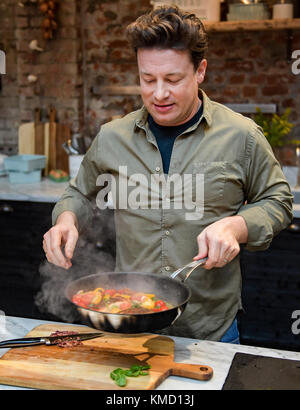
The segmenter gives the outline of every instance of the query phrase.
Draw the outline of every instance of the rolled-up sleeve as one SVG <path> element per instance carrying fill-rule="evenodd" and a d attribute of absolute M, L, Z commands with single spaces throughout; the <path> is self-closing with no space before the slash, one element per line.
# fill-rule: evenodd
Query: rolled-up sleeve
<path fill-rule="evenodd" d="M 248 230 L 248 240 L 245 248 L 251 251 L 267 249 L 275 235 L 288 226 L 293 217 L 292 205 L 293 199 L 289 185 L 283 173 L 280 165 L 274 155 L 271 147 L 259 127 L 253 126 L 248 136 L 246 145 L 247 159 L 245 166 L 246 179 L 245 192 L 246 204 L 241 207 L 237 214 L 243 217 L 246 223 Z"/>
<path fill-rule="evenodd" d="M 96 184 L 97 178 L 101 172 L 99 165 L 99 144 L 100 132 L 94 140 L 91 146 L 85 155 L 79 169 L 77 176 L 71 180 L 62 196 L 55 206 L 52 213 L 52 224 L 55 224 L 59 215 L 65 211 L 72 211 L 77 217 L 79 229 L 80 230 L 89 223 L 93 215 L 93 201 L 96 196 L 99 189 Z"/>

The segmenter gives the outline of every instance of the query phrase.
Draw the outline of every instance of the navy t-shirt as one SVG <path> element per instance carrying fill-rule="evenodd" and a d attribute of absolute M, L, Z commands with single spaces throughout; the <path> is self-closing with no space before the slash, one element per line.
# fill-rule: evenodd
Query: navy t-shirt
<path fill-rule="evenodd" d="M 156 139 L 162 158 L 164 173 L 168 175 L 172 151 L 175 140 L 177 136 L 181 134 L 187 129 L 197 122 L 200 118 L 202 114 L 203 110 L 203 104 L 202 104 L 197 112 L 188 122 L 181 124 L 177 126 L 163 126 L 156 123 L 151 115 L 149 113 L 148 118 L 149 126 Z"/>

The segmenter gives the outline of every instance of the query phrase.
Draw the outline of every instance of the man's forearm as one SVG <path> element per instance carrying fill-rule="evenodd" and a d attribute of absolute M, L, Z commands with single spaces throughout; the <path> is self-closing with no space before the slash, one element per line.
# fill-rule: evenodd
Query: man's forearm
<path fill-rule="evenodd" d="M 74 224 L 78 230 L 78 221 L 76 216 L 75 213 L 74 213 L 70 211 L 63 211 L 58 217 L 56 221 L 56 224 L 63 223 L 70 224 Z"/>
<path fill-rule="evenodd" d="M 194 256 L 194 260 L 198 260 L 207 257 L 208 258 L 203 268 L 210 269 L 217 267 L 219 268 L 224 266 L 235 258 L 240 251 L 240 244 L 247 243 L 248 237 L 248 229 L 245 221 L 243 217 L 237 215 L 235 216 L 225 217 L 213 223 L 205 228 L 197 237 L 198 249 L 198 255 Z"/>
<path fill-rule="evenodd" d="M 248 237 L 248 230 L 247 225 L 244 218 L 242 216 L 236 215 L 234 216 L 226 217 L 222 220 L 224 221 L 225 225 L 228 224 L 228 226 L 234 233 L 236 239 L 239 244 L 243 244 L 247 243 Z"/>

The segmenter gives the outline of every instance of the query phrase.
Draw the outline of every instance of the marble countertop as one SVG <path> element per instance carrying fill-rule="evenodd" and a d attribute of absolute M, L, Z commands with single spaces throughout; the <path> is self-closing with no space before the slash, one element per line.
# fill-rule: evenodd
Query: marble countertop
<path fill-rule="evenodd" d="M 63 193 L 68 183 L 66 182 L 54 182 L 47 178 L 43 178 L 41 182 L 29 184 L 11 184 L 6 176 L 0 176 L 0 200 L 28 201 L 31 202 L 47 202 L 54 203 L 58 201 L 60 197 Z"/>
<path fill-rule="evenodd" d="M 199 381 L 180 377 L 170 376 L 156 389 L 159 390 L 221 390 L 226 379 L 233 358 L 235 353 L 239 352 L 257 355 L 294 360 L 300 360 L 300 353 L 296 352 L 241 345 L 236 345 L 224 343 L 198 340 L 185 338 L 173 337 L 175 344 L 175 361 L 184 363 L 203 364 L 213 367 L 214 373 L 212 379 L 208 381 Z M 48 323 L 54 323 L 39 320 L 5 316 L 0 314 L 0 340 L 24 337 L 28 332 L 38 325 Z M 23 390 L 25 389 L 12 386 L 0 385 L 0 390 Z M 1 356 L 9 349 L 0 349 L 0 356 Z"/>

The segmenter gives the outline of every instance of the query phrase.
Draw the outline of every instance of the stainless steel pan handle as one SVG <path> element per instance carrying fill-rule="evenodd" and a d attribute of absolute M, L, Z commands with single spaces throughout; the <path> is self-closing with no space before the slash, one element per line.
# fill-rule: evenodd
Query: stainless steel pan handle
<path fill-rule="evenodd" d="M 185 275 L 183 279 L 180 281 L 184 282 L 188 279 L 192 272 L 198 267 L 204 265 L 208 258 L 207 257 L 196 261 L 193 261 L 182 267 L 172 273 L 170 277 L 174 279 L 175 277 L 176 279 L 177 275 L 184 271 L 185 269 L 190 268 L 191 268 Z"/>

